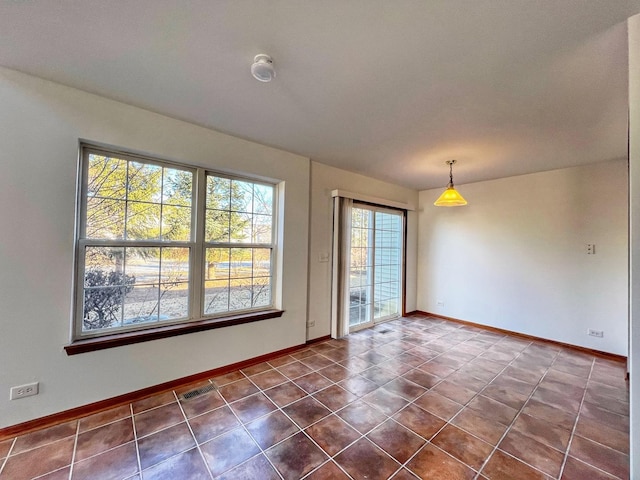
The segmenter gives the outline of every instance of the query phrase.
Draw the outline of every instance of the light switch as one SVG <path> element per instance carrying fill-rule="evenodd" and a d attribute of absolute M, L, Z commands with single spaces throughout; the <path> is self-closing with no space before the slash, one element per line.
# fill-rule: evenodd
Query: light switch
<path fill-rule="evenodd" d="M 329 260 L 329 253 L 323 252 L 318 255 L 318 261 L 322 263 L 328 262 Z"/>

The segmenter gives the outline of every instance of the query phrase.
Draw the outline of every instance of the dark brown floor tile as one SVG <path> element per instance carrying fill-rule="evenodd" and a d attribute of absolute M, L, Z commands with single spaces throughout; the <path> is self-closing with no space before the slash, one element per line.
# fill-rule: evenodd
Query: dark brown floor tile
<path fill-rule="evenodd" d="M 585 417 L 581 416 L 578 421 L 576 428 L 575 433 L 580 436 L 612 448 L 624 454 L 629 454 L 629 431 L 624 432 L 612 428 L 607 425 L 600 423 Z"/>
<path fill-rule="evenodd" d="M 577 401 L 581 401 L 584 395 L 585 391 L 585 387 L 580 387 L 565 383 L 560 380 L 550 379 L 547 374 L 544 379 L 540 382 L 539 387 L 558 392 L 567 397 L 573 399 Z"/>
<path fill-rule="evenodd" d="M 337 385 L 333 385 L 313 395 L 313 397 L 325 405 L 331 410 L 335 411 L 358 399 L 358 397 L 350 392 L 347 391 Z"/>
<path fill-rule="evenodd" d="M 522 395 L 513 391 L 506 387 L 490 384 L 481 392 L 483 396 L 490 398 L 519 411 L 527 401 L 529 396 Z"/>
<path fill-rule="evenodd" d="M 568 457 L 566 461 L 561 480 L 616 480 L 616 478 L 603 472 L 572 457 Z"/>
<path fill-rule="evenodd" d="M 126 478 L 131 476 L 138 472 L 138 464 L 135 443 L 131 442 L 83 461 L 74 463 L 73 467 L 72 480 L 108 480 Z"/>
<path fill-rule="evenodd" d="M 338 363 L 343 366 L 349 370 L 354 373 L 358 373 L 367 369 L 371 367 L 373 364 L 361 358 L 357 357 L 351 357 Z"/>
<path fill-rule="evenodd" d="M 459 371 L 464 374 L 470 375 L 483 381 L 488 383 L 492 381 L 496 377 L 495 373 L 472 364 L 468 363 L 460 368 Z"/>
<path fill-rule="evenodd" d="M 423 371 L 437 376 L 441 378 L 445 378 L 455 372 L 455 369 L 438 364 L 431 361 L 422 365 L 417 368 Z"/>
<path fill-rule="evenodd" d="M 580 418 L 586 418 L 606 425 L 621 432 L 629 432 L 629 417 L 627 416 L 617 414 L 604 409 L 585 401 L 582 405 L 580 412 Z"/>
<path fill-rule="evenodd" d="M 432 391 L 431 390 L 414 401 L 415 404 L 424 409 L 436 415 L 445 420 L 449 420 L 461 410 L 463 406 L 443 396 Z"/>
<path fill-rule="evenodd" d="M 604 409 L 620 415 L 629 416 L 630 411 L 629 408 L 629 402 L 623 400 L 619 400 L 614 398 L 596 394 L 589 390 L 588 389 L 583 400 Z"/>
<path fill-rule="evenodd" d="M 361 398 L 369 404 L 377 408 L 386 415 L 390 416 L 392 415 L 408 404 L 408 401 L 401 397 L 382 388 L 379 388 Z"/>
<path fill-rule="evenodd" d="M 303 429 L 323 418 L 332 412 L 312 397 L 305 397 L 305 398 L 289 405 L 282 410 L 293 420 L 294 420 L 299 427 Z"/>
<path fill-rule="evenodd" d="M 346 349 L 340 348 L 336 348 L 330 351 L 323 352 L 323 355 L 329 359 L 335 362 L 339 362 L 348 358 L 349 358 L 350 354 Z"/>
<path fill-rule="evenodd" d="M 398 422 L 424 438 L 429 439 L 439 430 L 444 426 L 445 421 L 438 417 L 414 405 L 409 405 L 392 417 Z"/>
<path fill-rule="evenodd" d="M 5 458 L 9 453 L 10 450 L 14 443 L 15 439 L 11 438 L 3 441 L 0 441 L 0 459 L 1 459 Z M 1 464 L 1 460 L 0 460 L 0 464 Z"/>
<path fill-rule="evenodd" d="M 264 390 L 283 383 L 289 379 L 283 375 L 276 370 L 269 370 L 262 373 L 255 375 L 251 377 L 251 381 L 260 388 Z"/>
<path fill-rule="evenodd" d="M 401 464 L 405 462 L 427 442 L 393 420 L 389 419 L 381 425 L 369 433 L 367 437 L 395 459 Z"/>
<path fill-rule="evenodd" d="M 292 382 L 287 382 L 262 392 L 268 397 L 278 406 L 283 407 L 306 396 L 308 394 Z"/>
<path fill-rule="evenodd" d="M 472 469 L 442 451 L 433 445 L 427 444 L 407 465 L 408 469 L 416 474 L 419 478 L 430 479 L 465 480 L 474 478 L 476 474 Z"/>
<path fill-rule="evenodd" d="M 566 385 L 570 385 L 581 388 L 585 389 L 587 384 L 587 380 L 583 377 L 577 376 L 567 373 L 553 369 L 549 369 L 545 376 L 545 380 L 552 380 Z"/>
<path fill-rule="evenodd" d="M 322 355 L 318 354 L 312 356 L 306 357 L 300 360 L 303 364 L 307 366 L 313 370 L 318 370 L 329 366 L 335 363 Z"/>
<path fill-rule="evenodd" d="M 132 441 L 134 437 L 133 427 L 131 418 L 125 418 L 125 419 L 93 429 L 78 435 L 75 457 L 75 461 L 79 461 L 97 454 Z"/>
<path fill-rule="evenodd" d="M 629 390 L 628 386 L 623 387 L 625 388 L 614 387 L 606 384 L 590 381 L 587 386 L 587 392 L 589 392 L 600 396 L 609 397 L 621 401 L 625 402 L 629 402 Z"/>
<path fill-rule="evenodd" d="M 398 375 L 394 373 L 379 366 L 374 366 L 360 373 L 361 376 L 375 383 L 380 386 L 385 384 L 390 381 L 396 378 Z"/>
<path fill-rule="evenodd" d="M 290 355 L 285 355 L 268 361 L 269 364 L 273 367 L 277 368 L 296 361 L 296 359 Z"/>
<path fill-rule="evenodd" d="M 342 366 L 337 364 L 335 364 L 319 370 L 319 373 L 326 377 L 334 382 L 338 382 L 347 378 L 354 374 Z"/>
<path fill-rule="evenodd" d="M 356 430 L 351 427 L 338 417 L 334 415 L 330 415 L 306 429 L 306 433 L 327 453 L 331 456 L 336 454 L 361 436 Z"/>
<path fill-rule="evenodd" d="M 557 370 L 577 376 L 580 376 L 586 378 L 589 376 L 591 369 L 591 365 L 577 365 L 573 363 L 565 361 L 558 359 L 553 363 L 552 368 L 555 370 Z"/>
<path fill-rule="evenodd" d="M 359 375 L 355 375 L 339 382 L 338 385 L 354 394 L 358 396 L 363 396 L 369 393 L 378 388 L 378 385 L 371 381 Z"/>
<path fill-rule="evenodd" d="M 376 478 L 385 479 L 390 477 L 400 466 L 400 465 L 369 441 L 363 438 L 335 457 L 336 462 L 344 468 L 349 475 L 356 480 Z"/>
<path fill-rule="evenodd" d="M 476 411 L 472 409 L 466 408 L 455 417 L 452 421 L 453 424 L 463 429 L 481 439 L 493 445 L 496 445 L 506 430 L 506 426 L 488 418 L 481 412 Z"/>
<path fill-rule="evenodd" d="M 437 393 L 454 401 L 455 402 L 463 405 L 467 403 L 476 396 L 477 392 L 473 390 L 468 389 L 461 385 L 445 380 L 432 389 L 431 391 Z"/>
<path fill-rule="evenodd" d="M 558 392 L 542 388 L 537 388 L 531 398 L 558 408 L 570 413 L 577 413 L 580 406 L 580 400 L 567 397 Z"/>
<path fill-rule="evenodd" d="M 210 470 L 214 477 L 223 473 L 237 466 L 260 452 L 258 447 L 248 433 L 242 428 L 237 428 L 213 439 L 201 445 L 201 450 L 205 460 L 208 465 Z"/>
<path fill-rule="evenodd" d="M 182 399 L 180 402 L 186 416 L 189 418 L 196 416 L 223 406 L 225 402 L 217 391 L 212 391 L 189 399 Z"/>
<path fill-rule="evenodd" d="M 397 472 L 392 478 L 394 480 L 415 480 L 419 477 L 417 477 L 412 473 L 408 470 L 404 468 L 403 468 Z"/>
<path fill-rule="evenodd" d="M 384 389 L 402 397 L 409 401 L 413 401 L 421 395 L 426 392 L 426 389 L 416 384 L 405 379 L 400 377 L 388 383 L 382 387 Z"/>
<path fill-rule="evenodd" d="M 277 408 L 266 396 L 260 393 L 247 397 L 230 404 L 230 406 L 235 413 L 242 422 L 245 423 L 249 422 L 270 412 Z"/>
<path fill-rule="evenodd" d="M 481 358 L 477 358 L 468 363 L 471 365 L 476 366 L 492 373 L 496 375 L 500 373 L 504 368 L 504 364 Z"/>
<path fill-rule="evenodd" d="M 280 477 L 263 454 L 256 455 L 247 461 L 228 471 L 215 480 L 279 480 Z"/>
<path fill-rule="evenodd" d="M 244 379 L 233 383 L 220 387 L 219 391 L 222 396 L 230 403 L 251 395 L 256 393 L 260 390 L 248 379 Z"/>
<path fill-rule="evenodd" d="M 172 403 L 167 405 L 135 415 L 133 418 L 138 439 L 167 427 L 184 421 L 184 416 L 178 404 Z"/>
<path fill-rule="evenodd" d="M 437 383 L 441 381 L 440 377 L 423 371 L 419 369 L 413 369 L 403 375 L 403 379 L 404 378 L 423 387 L 427 389 L 434 387 Z"/>
<path fill-rule="evenodd" d="M 131 416 L 131 409 L 129 405 L 125 405 L 114 408 L 79 419 L 79 434 L 86 431 Z"/>
<path fill-rule="evenodd" d="M 514 423 L 512 429 L 533 439 L 563 452 L 566 450 L 571 435 L 571 431 L 558 426 L 554 424 L 527 414 L 521 413 Z"/>
<path fill-rule="evenodd" d="M 415 368 L 426 362 L 423 359 L 409 352 L 405 352 L 405 353 L 400 355 L 395 358 L 399 361 L 403 364 Z"/>
<path fill-rule="evenodd" d="M 252 376 L 269 370 L 272 368 L 267 362 L 263 362 L 243 369 L 241 371 L 244 375 L 248 376 Z"/>
<path fill-rule="evenodd" d="M 451 381 L 465 387 L 466 388 L 479 392 L 489 383 L 483 380 L 478 379 L 470 375 L 459 372 L 455 372 L 447 377 L 447 380 Z"/>
<path fill-rule="evenodd" d="M 140 400 L 132 403 L 133 413 L 136 414 L 154 408 L 171 403 L 176 402 L 176 397 L 172 391 L 168 391 L 163 393 Z"/>
<path fill-rule="evenodd" d="M 533 385 L 534 386 L 539 382 L 543 375 L 546 371 L 546 368 L 542 368 L 537 370 L 530 365 L 522 365 L 522 368 L 518 366 L 517 361 L 510 366 L 505 369 L 503 373 L 506 375 Z"/>
<path fill-rule="evenodd" d="M 575 435 L 572 439 L 569 454 L 574 457 L 615 476 L 625 479 L 629 477 L 629 456 L 607 447 Z"/>
<path fill-rule="evenodd" d="M 331 345 L 327 343 L 317 343 L 319 344 L 314 344 L 311 348 L 311 350 L 315 351 L 316 353 L 320 353 L 324 354 L 326 352 L 330 352 L 335 350 L 336 346 Z"/>
<path fill-rule="evenodd" d="M 265 452 L 267 456 L 285 480 L 296 480 L 301 478 L 327 460 L 328 457 L 304 434 L 301 432 L 271 448 Z"/>
<path fill-rule="evenodd" d="M 359 355 L 357 356 L 372 364 L 378 364 L 389 360 L 389 357 L 379 353 L 374 350 L 372 350 Z"/>
<path fill-rule="evenodd" d="M 282 366 L 278 368 L 279 372 L 291 379 L 294 379 L 312 372 L 311 368 L 303 364 L 298 361 Z"/>
<path fill-rule="evenodd" d="M 7 459 L 2 474 L 3 478 L 14 480 L 28 480 L 40 475 L 57 470 L 70 464 L 73 452 L 75 437 L 67 437 L 47 444 L 11 456 Z"/>
<path fill-rule="evenodd" d="M 432 441 L 433 444 L 474 469 L 478 470 L 493 450 L 493 446 L 483 441 L 452 425 L 447 425 Z"/>
<path fill-rule="evenodd" d="M 530 399 L 521 412 L 549 422 L 562 428 L 572 430 L 577 417 L 577 413 L 564 411 L 546 403 L 534 399 Z"/>
<path fill-rule="evenodd" d="M 485 476 L 491 480 L 552 480 L 548 476 L 499 450 L 496 450 L 481 472 Z"/>
<path fill-rule="evenodd" d="M 195 448 L 175 456 L 146 470 L 143 471 L 143 480 L 171 480 L 175 479 L 204 480 L 209 480 L 211 477 L 201 456 L 198 450 Z"/>
<path fill-rule="evenodd" d="M 75 435 L 77 430 L 77 421 L 73 421 L 36 431 L 17 437 L 15 444 L 11 453 L 13 455 L 57 441 L 67 437 Z"/>
<path fill-rule="evenodd" d="M 301 388 L 307 392 L 311 394 L 323 389 L 333 384 L 330 380 L 316 372 L 315 372 L 296 378 L 293 382 Z"/>
<path fill-rule="evenodd" d="M 564 454 L 556 450 L 514 430 L 510 430 L 506 436 L 501 442 L 498 447 L 502 450 L 555 478 L 558 477 L 564 458 Z"/>
<path fill-rule="evenodd" d="M 141 467 L 143 470 L 163 461 L 172 456 L 190 449 L 195 446 L 195 442 L 191 433 L 186 423 L 181 423 L 146 437 L 138 441 L 139 454 Z"/>
<path fill-rule="evenodd" d="M 349 480 L 349 477 L 333 462 L 329 461 L 313 472 L 309 476 L 305 477 L 305 480 Z"/>
<path fill-rule="evenodd" d="M 373 407 L 361 400 L 352 403 L 337 413 L 337 415 L 361 433 L 365 434 L 386 420 L 388 417 Z"/>
<path fill-rule="evenodd" d="M 316 353 L 313 349 L 308 348 L 291 354 L 291 356 L 298 360 L 301 359 L 317 354 Z"/>
<path fill-rule="evenodd" d="M 491 382 L 490 386 L 497 386 L 502 387 L 509 391 L 513 392 L 526 397 L 530 396 L 535 389 L 536 385 L 513 377 L 505 373 L 499 375 Z"/>
<path fill-rule="evenodd" d="M 240 425 L 236 417 L 228 407 L 224 406 L 206 413 L 200 416 L 189 419 L 189 423 L 199 444 L 202 443 L 237 427 Z"/>
<path fill-rule="evenodd" d="M 513 420 L 518 412 L 517 410 L 487 397 L 480 395 L 469 402 L 468 407 L 482 413 L 487 418 L 501 423 L 508 426 Z"/>
<path fill-rule="evenodd" d="M 262 449 L 266 449 L 281 441 L 299 431 L 298 427 L 291 422 L 283 413 L 277 411 L 256 420 L 246 425 L 246 428 Z"/>
<path fill-rule="evenodd" d="M 227 374 L 217 376 L 210 380 L 218 387 L 219 387 L 247 378 L 239 371 L 234 371 Z"/>
<path fill-rule="evenodd" d="M 397 376 L 402 375 L 410 371 L 414 368 L 410 365 L 404 363 L 397 358 L 393 358 L 389 360 L 382 362 L 377 365 L 378 366 L 393 373 Z"/>
<path fill-rule="evenodd" d="M 66 467 L 55 471 L 44 475 L 44 476 L 37 477 L 37 480 L 68 480 L 70 473 L 70 467 Z"/>

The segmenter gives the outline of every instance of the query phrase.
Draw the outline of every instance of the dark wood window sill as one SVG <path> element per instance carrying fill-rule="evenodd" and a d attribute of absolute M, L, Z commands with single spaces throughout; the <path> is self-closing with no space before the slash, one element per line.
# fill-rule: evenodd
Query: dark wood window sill
<path fill-rule="evenodd" d="M 231 326 L 274 318 L 281 317 L 284 311 L 274 309 L 270 310 L 211 319 L 207 319 L 181 324 L 164 326 L 137 331 L 119 333 L 93 338 L 77 340 L 64 347 L 67 355 L 72 355 L 148 341 L 175 336 Z"/>

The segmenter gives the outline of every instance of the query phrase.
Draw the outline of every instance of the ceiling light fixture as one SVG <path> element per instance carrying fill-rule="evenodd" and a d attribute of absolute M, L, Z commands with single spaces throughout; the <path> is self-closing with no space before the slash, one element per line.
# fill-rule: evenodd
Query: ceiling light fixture
<path fill-rule="evenodd" d="M 269 55 L 263 54 L 259 54 L 254 57 L 254 62 L 251 67 L 251 72 L 254 78 L 262 82 L 270 82 L 276 75 L 272 59 Z"/>
<path fill-rule="evenodd" d="M 449 160 L 444 163 L 449 164 L 450 170 L 450 181 L 445 191 L 441 195 L 434 203 L 435 206 L 444 206 L 449 207 L 466 205 L 467 201 L 455 190 L 453 181 L 452 172 L 452 167 L 456 162 L 456 160 Z"/>

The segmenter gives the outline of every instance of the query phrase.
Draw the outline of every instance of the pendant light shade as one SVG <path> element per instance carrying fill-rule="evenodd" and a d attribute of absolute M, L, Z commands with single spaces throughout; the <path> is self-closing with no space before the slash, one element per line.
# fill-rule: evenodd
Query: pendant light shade
<path fill-rule="evenodd" d="M 444 207 L 462 206 L 467 205 L 467 202 L 462 196 L 454 187 L 452 175 L 452 167 L 456 160 L 450 160 L 445 163 L 448 164 L 450 168 L 450 181 L 446 189 L 434 203 L 435 206 L 446 206 Z"/>

